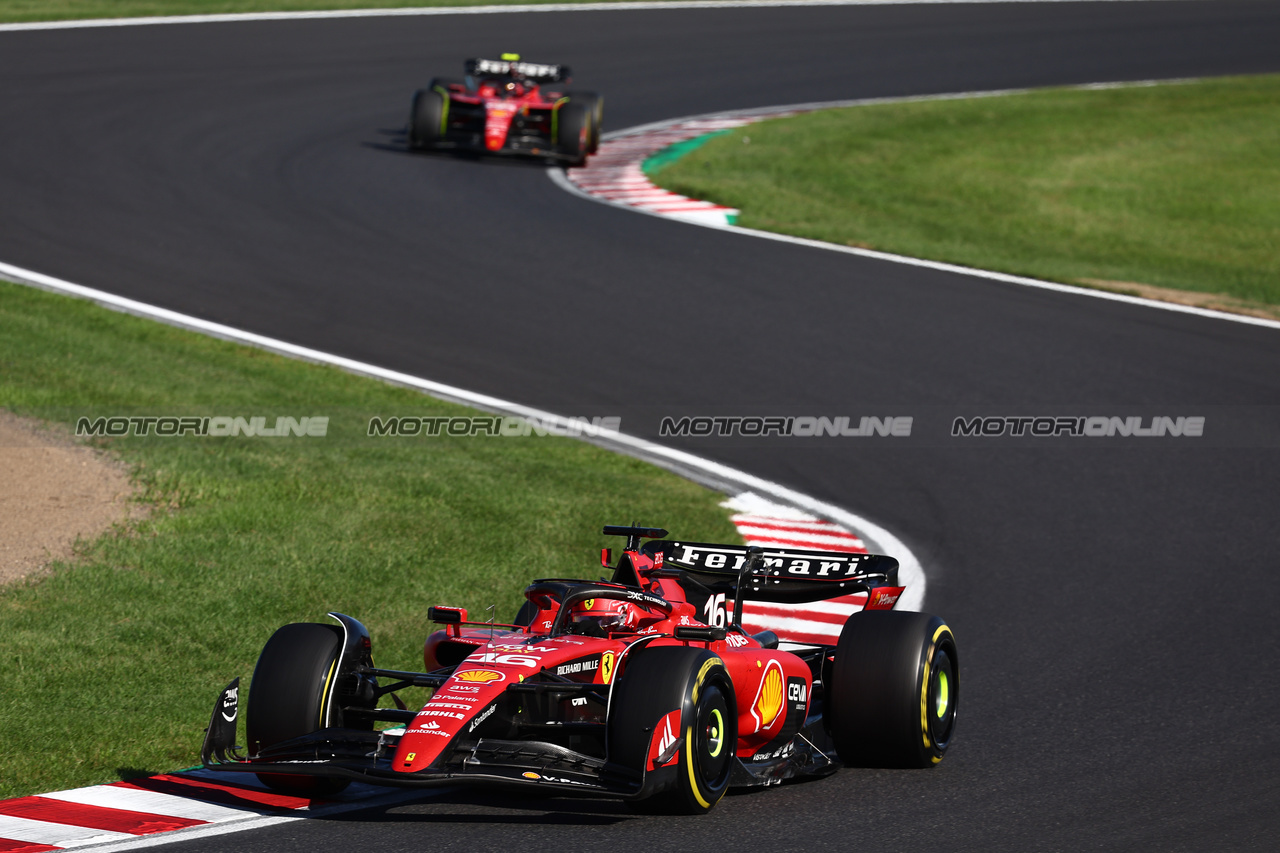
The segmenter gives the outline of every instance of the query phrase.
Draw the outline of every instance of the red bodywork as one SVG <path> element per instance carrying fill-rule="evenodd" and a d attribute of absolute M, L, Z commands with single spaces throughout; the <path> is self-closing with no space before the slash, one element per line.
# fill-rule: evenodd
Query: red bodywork
<path fill-rule="evenodd" d="M 490 152 L 498 152 L 507 147 L 513 125 L 518 119 L 550 140 L 552 115 L 562 97 L 560 92 L 544 92 L 541 86 L 534 82 L 509 82 L 482 80 L 474 90 L 470 90 L 463 84 L 454 83 L 447 86 L 447 94 L 450 104 L 446 135 L 473 127 L 478 116 L 464 108 L 471 107 L 483 111 L 483 147 Z"/>
<path fill-rule="evenodd" d="M 253 769 L 260 773 L 334 777 L 409 786 L 474 782 L 532 784 L 570 793 L 598 793 L 642 800 L 684 772 L 697 715 L 698 686 L 705 674 L 733 692 L 723 709 L 736 722 L 730 786 L 769 785 L 794 776 L 821 774 L 836 766 L 823 718 L 825 674 L 836 658 L 834 645 L 787 637 L 787 618 L 773 629 L 747 633 L 734 599 L 781 602 L 827 601 L 861 591 L 867 609 L 891 609 L 904 589 L 897 585 L 897 561 L 882 555 L 769 549 L 658 540 L 640 546 L 640 538 L 665 536 L 665 531 L 648 528 L 605 528 L 605 534 L 630 537 L 609 581 L 546 579 L 532 582 L 518 624 L 471 623 L 462 608 L 432 607 L 428 618 L 445 626 L 427 637 L 421 674 L 375 667 L 368 632 L 356 619 L 333 612 L 345 639 L 325 681 L 331 711 L 320 729 L 240 757 L 233 750 L 238 679 L 223 691 L 201 754 L 210 769 Z M 381 708 L 377 698 L 411 684 L 435 690 L 418 711 Z M 670 677 L 653 661 L 700 661 L 688 675 Z M 637 723 L 643 731 L 615 722 L 634 707 L 653 721 Z M 626 734 L 624 764 L 606 745 Z M 374 721 L 403 722 L 404 729 L 374 729 Z M 672 655 L 662 647 L 691 647 L 691 654 Z M 645 662 L 629 677 L 631 660 Z"/>
<path fill-rule="evenodd" d="M 525 62 L 508 57 L 499 60 L 469 59 L 464 63 L 465 79 L 435 78 L 428 88 L 415 91 L 409 116 L 407 142 L 410 150 L 470 151 L 479 153 L 524 155 L 579 166 L 599 147 L 604 101 L 597 93 L 582 90 L 571 92 L 565 89 L 571 80 L 569 67 Z"/>
<path fill-rule="evenodd" d="M 811 665 L 794 653 L 765 648 L 755 636 L 730 630 L 722 641 L 680 641 L 673 636 L 678 626 L 706 626 L 673 573 L 662 571 L 663 555 L 627 550 L 621 559 L 633 567 L 644 591 L 670 604 L 670 613 L 633 606 L 635 617 L 630 625 L 600 638 L 575 635 L 548 636 L 559 612 L 557 603 L 543 599 L 528 627 L 500 626 L 500 631 L 486 623 L 462 622 L 428 636 L 423 657 L 428 672 L 463 658 L 451 676 L 420 711 L 399 742 L 392 765 L 396 772 L 411 774 L 428 768 L 452 739 L 483 723 L 467 711 L 485 708 L 510 685 L 546 670 L 579 682 L 608 685 L 625 671 L 628 650 L 642 640 L 647 647 L 688 644 L 706 648 L 721 658 L 733 682 L 738 716 L 737 755 L 745 761 L 767 746 L 781 750 L 807 719 L 813 684 Z M 656 728 L 650 750 L 651 759 L 664 751 L 663 739 L 680 730 L 678 708 L 673 708 L 666 725 Z M 896 598 L 903 590 L 895 586 L 876 589 L 876 605 L 884 607 L 882 594 Z"/>

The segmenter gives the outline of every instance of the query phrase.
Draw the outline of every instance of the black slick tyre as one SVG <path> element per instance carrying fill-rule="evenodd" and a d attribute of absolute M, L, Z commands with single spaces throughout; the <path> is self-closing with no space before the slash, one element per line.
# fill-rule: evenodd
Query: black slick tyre
<path fill-rule="evenodd" d="M 447 97 L 435 88 L 417 90 L 413 96 L 408 131 L 408 145 L 411 150 L 433 148 L 443 137 L 446 117 Z"/>
<path fill-rule="evenodd" d="M 614 689 L 609 719 L 608 748 L 610 761 L 635 770 L 646 770 L 652 736 L 668 712 L 681 710 L 679 731 L 674 733 L 679 743 L 675 770 L 664 789 L 643 800 L 628 803 L 638 812 L 671 814 L 698 814 L 707 812 L 724 796 L 735 761 L 737 741 L 737 713 L 732 682 L 720 657 L 704 649 L 680 646 L 642 649 L 631 655 Z"/>
<path fill-rule="evenodd" d="M 850 766 L 919 768 L 933 766 L 941 761 L 953 739 L 960 695 L 959 667 L 955 640 L 949 627 L 938 617 L 923 613 L 887 611 L 864 611 L 851 615 L 843 628 L 828 675 L 824 716 L 841 760 Z"/>
<path fill-rule="evenodd" d="M 569 92 L 566 96 L 570 102 L 586 107 L 588 112 L 588 137 L 587 154 L 595 154 L 599 146 L 603 122 L 603 97 L 593 92 Z"/>
<path fill-rule="evenodd" d="M 557 109 L 556 147 L 561 156 L 567 160 L 571 166 L 580 166 L 584 164 L 590 148 L 590 111 L 586 105 L 578 104 L 571 100 Z"/>
<path fill-rule="evenodd" d="M 278 629 L 265 645 L 256 665 L 251 683 L 246 718 L 246 727 L 250 753 L 255 756 L 263 749 L 332 725 L 341 725 L 341 709 L 329 707 L 329 699 L 343 637 L 343 631 L 336 626 L 295 622 Z M 259 773 L 258 778 L 269 787 L 309 796 L 323 796 L 338 792 L 347 786 L 347 780 L 318 777 Z"/>

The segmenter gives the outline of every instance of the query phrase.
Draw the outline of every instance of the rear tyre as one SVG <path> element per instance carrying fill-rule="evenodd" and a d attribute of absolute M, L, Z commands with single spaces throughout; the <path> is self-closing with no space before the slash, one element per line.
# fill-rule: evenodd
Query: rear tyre
<path fill-rule="evenodd" d="M 571 166 L 580 166 L 584 164 L 590 148 L 590 113 L 588 107 L 571 101 L 558 108 L 556 146 L 560 154 L 567 159 Z"/>
<path fill-rule="evenodd" d="M 681 710 L 675 777 L 668 787 L 644 800 L 628 803 L 638 812 L 672 814 L 701 814 L 713 808 L 727 790 L 737 747 L 737 714 L 732 683 L 721 659 L 707 650 L 680 646 L 643 649 L 630 658 L 613 692 L 608 733 L 608 752 L 610 761 L 635 770 L 646 770 L 651 741 L 668 712 Z"/>
<path fill-rule="evenodd" d="M 414 93 L 409 121 L 408 144 L 411 150 L 431 148 L 442 139 L 446 114 L 446 96 L 434 89 L 422 89 Z"/>
<path fill-rule="evenodd" d="M 940 763 L 953 738 L 959 701 L 959 671 L 955 640 L 948 626 L 938 617 L 920 612 L 866 611 L 853 614 L 843 627 L 829 675 L 825 716 L 841 761 L 852 766 L 893 767 L 927 767 Z"/>
<path fill-rule="evenodd" d="M 278 629 L 265 645 L 256 665 L 251 683 L 246 718 L 246 726 L 250 752 L 255 755 L 265 748 L 342 722 L 340 709 L 327 706 L 343 638 L 343 631 L 336 626 L 296 622 Z M 319 777 L 258 773 L 258 778 L 271 788 L 312 797 L 337 793 L 349 785 L 347 780 Z"/>

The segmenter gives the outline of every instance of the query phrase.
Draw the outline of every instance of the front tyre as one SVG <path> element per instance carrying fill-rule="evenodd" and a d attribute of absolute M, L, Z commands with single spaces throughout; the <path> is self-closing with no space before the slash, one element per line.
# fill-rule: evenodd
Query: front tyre
<path fill-rule="evenodd" d="M 671 732 L 678 744 L 674 771 L 665 788 L 640 801 L 630 803 L 640 812 L 672 814 L 702 814 L 714 807 L 727 790 L 736 755 L 737 737 L 737 714 L 732 683 L 720 657 L 706 650 L 687 647 L 662 647 L 638 650 L 630 659 L 615 688 L 610 710 L 608 745 L 610 761 L 638 771 L 646 771 L 652 738 L 663 739 L 662 720 L 670 711 L 680 710 L 679 729 Z"/>
<path fill-rule="evenodd" d="M 583 166 L 590 151 L 591 115 L 588 106 L 568 101 L 557 110 L 556 121 L 556 137 L 555 142 L 558 152 L 574 167 Z"/>
<path fill-rule="evenodd" d="M 344 633 L 336 626 L 307 623 L 294 623 L 278 629 L 267 642 L 257 662 L 251 683 L 246 718 L 247 735 L 251 756 L 282 742 L 334 725 L 341 725 L 341 710 L 329 705 Z M 257 776 L 263 783 L 275 789 L 314 797 L 336 793 L 347 786 L 347 780 L 318 777 L 261 773 Z"/>
<path fill-rule="evenodd" d="M 842 631 L 828 677 L 826 720 L 841 760 L 851 766 L 894 767 L 930 767 L 940 762 L 952 742 L 958 710 L 960 681 L 956 644 L 950 628 L 938 617 L 923 613 L 888 611 L 863 611 L 850 616 Z"/>
<path fill-rule="evenodd" d="M 587 154 L 593 154 L 597 152 L 602 131 L 603 117 L 603 97 L 593 92 L 568 92 L 569 103 L 575 103 L 586 108 L 588 115 L 588 135 Z"/>
<path fill-rule="evenodd" d="M 408 145 L 411 150 L 432 148 L 443 138 L 447 104 L 447 96 L 435 88 L 418 90 L 413 97 L 408 132 Z"/>

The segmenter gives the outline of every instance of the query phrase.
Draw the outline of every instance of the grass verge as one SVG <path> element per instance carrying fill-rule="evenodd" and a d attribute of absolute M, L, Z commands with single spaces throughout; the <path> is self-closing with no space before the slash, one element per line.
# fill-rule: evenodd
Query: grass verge
<path fill-rule="evenodd" d="M 1280 317 L 1280 74 L 1139 87 L 1047 90 L 1008 96 L 877 105 L 820 112 L 755 124 L 713 139 L 677 162 L 648 169 L 653 180 L 672 191 L 741 209 L 740 226 L 1068 283 L 1204 303 L 1230 309 Z"/>
<path fill-rule="evenodd" d="M 319 11 L 349 9 L 378 9 L 428 7 L 452 7 L 514 5 L 540 5 L 552 3 L 591 2 L 624 2 L 624 0 L 0 0 L 0 23 L 159 16 L 200 15 L 234 13 Z"/>
<path fill-rule="evenodd" d="M 0 283 L 0 406 L 68 426 L 81 416 L 143 415 L 330 416 L 327 437 L 126 437 L 94 440 L 130 464 L 152 510 L 150 517 L 81 547 L 78 559 L 34 580 L 0 588 L 0 799 L 191 766 L 217 692 L 233 675 L 250 675 L 259 650 L 275 627 L 293 621 L 324 621 L 327 609 L 348 612 L 371 627 L 376 658 L 383 666 L 420 668 L 426 609 L 432 603 L 461 604 L 482 618 L 491 604 L 500 620 L 512 618 L 532 577 L 598 575 L 598 548 L 618 544 L 599 535 L 601 524 L 640 520 L 703 541 L 741 542 L 714 494 L 649 465 L 570 439 L 547 437 L 367 437 L 369 417 L 471 415 L 472 411 L 331 368 L 297 362 L 13 284 Z"/>

